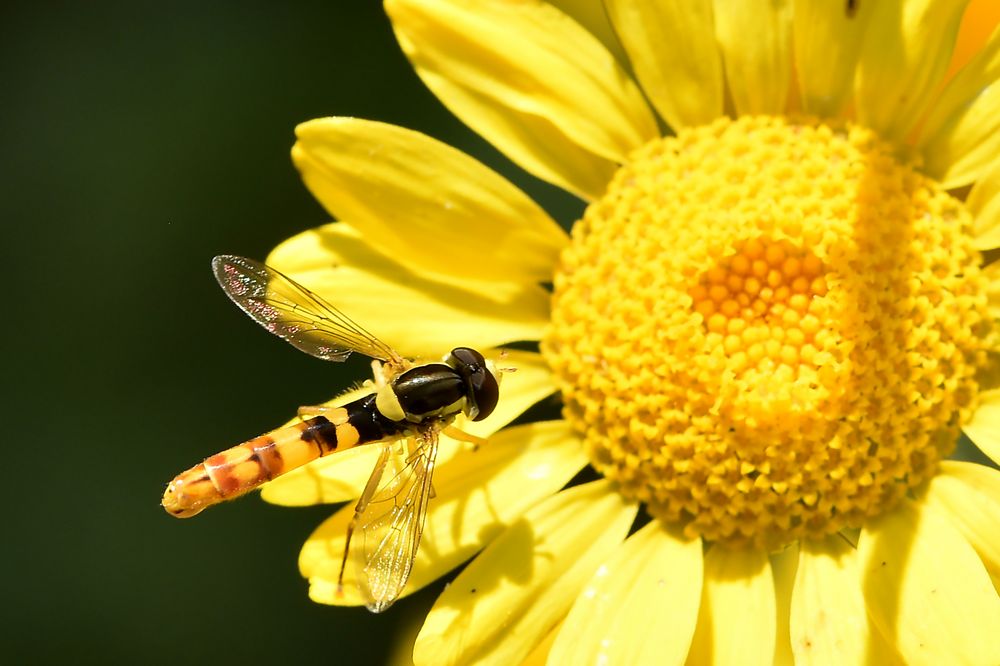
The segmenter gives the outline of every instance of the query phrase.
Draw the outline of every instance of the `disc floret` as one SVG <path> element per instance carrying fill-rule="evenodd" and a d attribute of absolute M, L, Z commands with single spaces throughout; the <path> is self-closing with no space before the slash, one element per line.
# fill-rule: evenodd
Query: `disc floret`
<path fill-rule="evenodd" d="M 655 518 L 684 524 L 688 533 L 731 544 L 777 545 L 797 538 L 829 534 L 887 510 L 908 490 L 932 474 L 973 409 L 990 326 L 979 256 L 969 240 L 970 217 L 964 206 L 863 128 L 766 117 L 744 117 L 688 130 L 647 144 L 616 175 L 603 198 L 593 203 L 575 229 L 556 276 L 552 323 L 542 347 L 561 384 L 567 418 L 582 435 L 593 465 L 630 497 L 646 502 Z"/>

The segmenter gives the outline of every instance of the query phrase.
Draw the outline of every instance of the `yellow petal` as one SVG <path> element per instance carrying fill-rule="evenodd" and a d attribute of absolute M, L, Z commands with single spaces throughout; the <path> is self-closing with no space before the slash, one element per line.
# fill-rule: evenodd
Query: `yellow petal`
<path fill-rule="evenodd" d="M 490 282 L 432 276 L 409 269 L 373 248 L 358 231 L 343 223 L 333 223 L 302 233 L 282 243 L 268 257 L 267 262 L 318 294 L 407 357 L 437 358 L 457 345 L 483 349 L 518 340 L 539 339 L 548 320 L 549 294 L 536 285 Z"/>
<path fill-rule="evenodd" d="M 597 481 L 564 491 L 533 508 L 487 547 L 440 596 L 429 614 L 415 646 L 414 664 L 516 664 L 528 654 L 566 613 L 577 595 L 600 565 L 622 543 L 636 514 L 637 507 L 626 503 L 607 481 Z"/>
<path fill-rule="evenodd" d="M 978 397 L 979 405 L 969 422 L 963 425 L 962 430 L 976 445 L 982 451 L 996 463 L 1000 465 L 1000 389 L 993 389 L 980 392 Z"/>
<path fill-rule="evenodd" d="M 964 8 L 969 0 L 909 0 L 905 2 L 866 2 L 861 0 L 861 6 L 872 4 L 871 13 L 861 52 L 855 91 L 855 102 L 860 122 L 877 131 L 887 140 L 900 141 L 909 134 L 947 70 Z"/>
<path fill-rule="evenodd" d="M 697 626 L 688 660 L 692 664 L 740 664 L 744 666 L 759 664 L 771 665 L 775 652 L 776 630 L 776 600 L 771 566 L 767 555 L 762 549 L 730 549 L 715 545 L 705 555 L 704 584 Z"/>
<path fill-rule="evenodd" d="M 978 464 L 954 461 L 942 461 L 939 474 L 932 479 L 927 488 L 925 501 L 945 512 L 953 526 L 957 528 L 978 553 L 993 581 L 995 589 L 1000 590 L 1000 472 Z"/>
<path fill-rule="evenodd" d="M 417 270 L 482 280 L 537 282 L 550 280 L 559 250 L 566 244 L 567 235 L 536 203 L 507 180 L 468 155 L 426 135 L 389 124 L 351 118 L 325 118 L 301 124 L 296 129 L 297 141 L 291 154 L 311 192 L 335 218 L 348 221 L 370 245 Z"/>
<path fill-rule="evenodd" d="M 863 664 L 873 640 L 881 642 L 881 635 L 870 630 L 863 597 L 856 550 L 837 534 L 821 540 L 811 540 L 802 542 L 792 601 L 790 633 L 796 664 Z"/>
<path fill-rule="evenodd" d="M 780 114 L 784 112 L 791 79 L 791 29 L 792 15 L 791 0 L 742 0 L 736 3 L 729 0 L 715 0 L 715 21 L 717 38 L 722 52 L 728 86 L 738 114 Z"/>
<path fill-rule="evenodd" d="M 271 503 L 288 506 L 310 506 L 315 504 L 347 501 L 359 497 L 374 466 L 379 446 L 367 446 L 353 449 L 323 458 L 282 476 L 264 485 L 261 498 Z M 483 421 L 473 422 L 460 420 L 456 423 L 462 430 L 480 437 L 489 437 L 514 420 L 535 403 L 556 392 L 554 381 L 546 363 L 540 354 L 522 351 L 508 350 L 500 363 L 502 367 L 516 367 L 516 372 L 502 374 L 501 399 L 493 413 Z M 469 446 L 442 435 L 438 456 L 438 465 L 444 464 L 460 450 Z M 371 390 L 352 392 L 351 397 L 327 403 L 334 405 L 343 404 Z M 498 354 L 494 351 L 486 356 L 495 358 Z"/>
<path fill-rule="evenodd" d="M 563 486 L 585 465 L 587 460 L 580 443 L 563 420 L 528 424 L 506 429 L 491 439 L 489 444 L 474 451 L 467 447 L 456 453 L 453 459 L 436 470 L 434 478 L 435 497 L 430 501 L 425 529 L 411 576 L 403 592 L 403 597 L 435 580 L 471 557 L 538 501 L 550 496 Z M 300 554 L 300 572 L 310 581 L 310 597 L 317 602 L 338 605 L 361 605 L 363 601 L 356 590 L 356 570 L 349 564 L 345 574 L 343 595 L 336 595 L 336 583 L 340 570 L 347 526 L 353 516 L 354 506 L 348 505 L 325 522 L 309 537 Z"/>
<path fill-rule="evenodd" d="M 573 175 L 592 170 L 606 175 L 610 164 L 624 162 L 629 152 L 658 135 L 657 125 L 639 90 L 604 46 L 581 26 L 551 5 L 535 0 L 386 0 L 385 6 L 404 52 L 427 85 L 456 115 L 529 172 L 583 195 L 598 196 L 604 191 L 588 178 L 586 182 L 572 182 Z M 574 152 L 561 151 L 568 143 L 580 149 Z"/>
<path fill-rule="evenodd" d="M 964 13 L 954 53 L 949 68 L 949 74 L 952 75 L 967 64 L 984 46 L 994 28 L 1000 24 L 1000 4 L 993 0 L 971 0 Z"/>
<path fill-rule="evenodd" d="M 973 230 L 974 242 L 977 249 L 984 250 L 1000 247 L 1000 159 L 996 159 L 974 184 L 966 201 L 966 205 L 973 217 Z"/>
<path fill-rule="evenodd" d="M 545 666 L 548 662 L 548 657 L 556 638 L 562 627 L 562 623 L 558 623 L 554 627 L 531 651 L 519 666 Z"/>
<path fill-rule="evenodd" d="M 924 171 L 950 188 L 966 185 L 979 179 L 986 168 L 994 163 L 1000 147 L 1000 59 L 1000 29 L 996 29 L 983 50 L 978 54 L 949 82 L 929 115 L 918 144 L 925 161 Z"/>
<path fill-rule="evenodd" d="M 863 591 L 868 612 L 879 629 L 897 648 L 909 664 L 1000 664 L 1000 600 L 981 561 L 963 536 L 934 508 L 904 499 L 895 509 L 873 520 L 863 529 L 858 545 Z"/>
<path fill-rule="evenodd" d="M 791 645 L 790 625 L 791 600 L 799 559 L 799 547 L 796 542 L 770 555 L 771 566 L 775 587 L 776 619 L 776 633 L 775 654 L 773 662 L 774 666 L 794 666 L 795 661 Z"/>
<path fill-rule="evenodd" d="M 450 109 L 457 114 L 456 109 L 470 109 L 469 116 L 461 118 L 473 129 L 486 137 L 506 154 L 508 158 L 533 175 L 588 201 L 595 200 L 603 195 L 618 166 L 615 162 L 595 156 L 566 137 L 554 122 L 540 116 L 515 116 L 506 109 L 494 105 L 494 101 L 490 98 L 456 86 L 446 79 L 433 73 L 425 73 L 422 77 L 426 85 L 441 97 L 446 93 Z"/>
<path fill-rule="evenodd" d="M 607 0 L 607 12 L 620 36 L 638 79 L 653 105 L 672 128 L 706 124 L 723 114 L 724 84 L 721 57 L 715 35 L 712 0 L 674 0 L 667 2 L 651 2 L 639 0 Z"/>
<path fill-rule="evenodd" d="M 611 25 L 604 3 L 600 0 L 549 0 L 551 4 L 558 8 L 572 18 L 598 39 L 616 58 L 619 62 L 626 63 L 628 59 L 616 34 Z"/>
<path fill-rule="evenodd" d="M 689 649 L 697 618 L 702 586 L 703 557 L 701 540 L 684 538 L 667 530 L 655 520 L 626 540 L 596 572 L 575 602 L 556 640 L 549 658 L 549 664 L 683 664 Z"/>
<path fill-rule="evenodd" d="M 828 0 L 793 0 L 794 14 L 793 20 L 795 69 L 803 109 L 808 113 L 823 117 L 836 117 L 842 113 L 850 99 L 859 54 L 871 12 L 872 2 L 858 2 L 855 11 L 848 11 L 845 2 L 832 2 Z"/>

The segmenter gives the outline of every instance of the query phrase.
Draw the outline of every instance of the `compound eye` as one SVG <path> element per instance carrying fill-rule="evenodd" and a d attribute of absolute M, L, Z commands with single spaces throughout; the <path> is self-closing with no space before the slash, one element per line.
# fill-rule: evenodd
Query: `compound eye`
<path fill-rule="evenodd" d="M 472 419 L 474 421 L 480 421 L 488 417 L 494 410 L 498 404 L 499 396 L 499 385 L 495 376 L 487 370 L 485 366 L 483 366 L 477 375 L 478 381 L 474 383 L 472 391 L 478 412 Z"/>
<path fill-rule="evenodd" d="M 466 410 L 469 417 L 474 421 L 480 421 L 488 417 L 496 408 L 499 398 L 499 385 L 497 379 L 489 370 L 482 354 L 472 348 L 455 348 L 451 353 L 455 369 L 463 378 L 468 392 L 467 397 L 468 405 Z"/>

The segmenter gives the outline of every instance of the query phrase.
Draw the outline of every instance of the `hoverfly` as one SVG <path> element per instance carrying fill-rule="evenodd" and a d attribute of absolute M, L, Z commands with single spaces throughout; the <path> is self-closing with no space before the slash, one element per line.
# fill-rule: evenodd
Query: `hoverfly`
<path fill-rule="evenodd" d="M 167 512 L 179 518 L 191 517 L 209 506 L 243 495 L 270 480 L 323 456 L 377 442 L 382 444 L 380 455 L 360 497 L 348 530 L 339 579 L 342 583 L 353 533 L 358 532 L 362 543 L 354 548 L 361 596 L 370 610 L 380 613 L 396 600 L 408 579 L 420 541 L 429 498 L 433 495 L 432 476 L 441 431 L 464 441 L 479 441 L 450 425 L 460 412 L 476 422 L 492 414 L 499 399 L 499 371 L 478 350 L 456 347 L 441 362 L 416 364 L 406 359 L 326 301 L 277 270 L 247 258 L 225 255 L 213 259 L 213 273 L 228 297 L 264 328 L 310 355 L 329 361 L 344 361 L 353 351 L 372 358 L 374 380 L 366 383 L 371 392 L 340 407 L 300 407 L 300 422 L 262 435 L 207 458 L 169 482 L 161 503 Z M 399 443 L 405 455 L 399 469 L 389 463 Z"/>

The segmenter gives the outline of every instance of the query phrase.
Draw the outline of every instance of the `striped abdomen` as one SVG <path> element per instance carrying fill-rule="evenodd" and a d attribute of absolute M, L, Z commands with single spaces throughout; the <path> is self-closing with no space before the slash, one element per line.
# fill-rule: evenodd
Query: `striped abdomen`
<path fill-rule="evenodd" d="M 375 395 L 371 394 L 339 408 L 335 408 L 297 424 L 276 430 L 238 445 L 212 456 L 178 476 L 169 484 L 161 502 L 165 510 L 176 517 L 189 517 L 214 504 L 237 497 L 280 475 L 323 456 L 400 434 L 405 425 L 388 420 L 379 413 L 375 406 Z"/>

